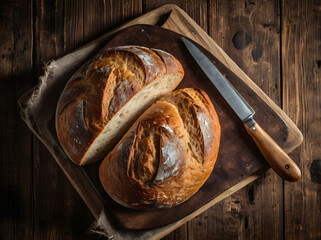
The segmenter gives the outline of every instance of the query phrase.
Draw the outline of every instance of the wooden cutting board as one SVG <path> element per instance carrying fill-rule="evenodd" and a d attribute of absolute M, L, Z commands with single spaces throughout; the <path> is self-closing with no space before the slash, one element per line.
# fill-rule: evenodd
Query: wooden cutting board
<path fill-rule="evenodd" d="M 267 165 L 265 162 L 253 141 L 246 132 L 241 122 L 210 81 L 205 75 L 191 56 L 182 42 L 181 35 L 166 29 L 151 25 L 136 25 L 123 30 L 107 43 L 107 47 L 112 47 L 128 45 L 136 45 L 160 49 L 169 52 L 181 62 L 185 72 L 185 76 L 178 88 L 194 87 L 203 89 L 209 96 L 218 114 L 222 130 L 221 144 L 217 162 L 211 175 L 203 187 L 191 198 L 180 205 L 170 209 L 153 211 L 142 211 L 132 210 L 121 206 L 113 201 L 102 189 L 99 182 L 96 178 L 93 181 L 106 201 L 106 205 L 121 226 L 131 229 L 144 229 L 162 226 L 176 221 L 187 216 L 201 207 L 246 177 L 251 175 Z M 286 142 L 288 135 L 288 127 L 284 122 L 267 103 L 263 100 L 246 84 L 235 74 L 205 49 L 199 46 L 203 51 L 256 111 L 255 119 L 275 140 L 281 146 Z"/>
<path fill-rule="evenodd" d="M 69 54 L 55 61 L 55 66 L 60 68 L 59 72 L 50 75 L 45 86 L 40 83 L 21 97 L 18 101 L 22 111 L 22 118 L 33 132 L 45 145 L 85 203 L 97 220 L 94 225 L 95 231 L 102 232 L 111 239 L 159 239 L 239 189 L 261 176 L 269 167 L 262 158 L 256 147 L 246 133 L 239 121 L 214 88 L 208 81 L 188 54 L 175 34 L 158 28 L 138 26 L 124 31 L 134 31 L 125 35 L 123 31 L 108 43 L 112 46 L 127 44 L 137 44 L 160 48 L 172 53 L 181 61 L 185 69 L 186 75 L 180 87 L 192 87 L 197 86 L 205 90 L 210 96 L 220 116 L 222 128 L 222 138 L 219 157 L 212 175 L 199 192 L 189 200 L 181 205 L 164 211 L 148 212 L 133 211 L 122 207 L 110 200 L 100 184 L 98 176 L 98 169 L 100 162 L 83 168 L 77 166 L 70 161 L 62 149 L 55 133 L 54 119 L 56 105 L 61 92 L 72 73 L 92 56 L 109 41 L 111 37 L 128 27 L 137 24 L 149 24 L 158 25 L 189 37 L 194 40 L 214 55 L 216 59 L 203 50 L 217 65 L 220 70 L 226 73 L 229 79 L 254 108 L 257 112 L 255 117 L 268 133 L 272 135 L 285 151 L 289 153 L 301 143 L 303 139 L 301 132 L 286 114 L 239 68 L 200 26 L 181 9 L 175 5 L 168 4 L 145 14 L 100 37 Z M 148 228 L 155 227 L 176 220 L 176 222 L 162 227 L 145 230 L 132 230 L 128 229 Z M 229 140 L 237 137 L 238 142 Z M 278 116 L 282 117 L 283 121 Z"/>

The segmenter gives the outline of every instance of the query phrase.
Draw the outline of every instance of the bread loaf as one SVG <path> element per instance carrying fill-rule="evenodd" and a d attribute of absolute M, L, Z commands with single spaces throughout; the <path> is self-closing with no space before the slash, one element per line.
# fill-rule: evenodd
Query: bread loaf
<path fill-rule="evenodd" d="M 58 102 L 56 113 L 56 129 L 58 138 L 67 155 L 77 164 L 82 165 L 88 164 L 105 157 L 107 153 L 128 129 L 135 120 L 157 99 L 176 88 L 182 79 L 184 74 L 181 64 L 170 54 L 160 50 L 153 49 L 137 46 L 124 46 L 115 48 L 102 50 L 99 54 L 79 69 L 71 78 L 64 89 Z"/>
<path fill-rule="evenodd" d="M 117 202 L 127 207 L 135 209 L 155 209 L 173 207 L 183 202 L 192 196 L 204 183 L 212 172 L 218 154 L 221 130 L 217 114 L 208 96 L 202 90 L 189 88 L 175 91 L 166 95 L 155 103 L 138 119 L 115 147 L 102 162 L 99 171 L 100 180 L 107 193 Z"/>

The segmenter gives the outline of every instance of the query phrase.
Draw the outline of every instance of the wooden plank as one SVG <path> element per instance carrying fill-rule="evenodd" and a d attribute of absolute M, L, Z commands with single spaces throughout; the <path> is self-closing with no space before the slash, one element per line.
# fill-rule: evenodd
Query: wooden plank
<path fill-rule="evenodd" d="M 321 175 L 321 139 L 320 141 L 321 130 L 321 47 L 320 43 L 321 39 L 321 0 L 313 1 L 292 0 L 294 1 L 282 1 L 282 64 L 283 86 L 283 107 L 286 113 L 290 116 L 303 132 L 305 139 L 301 147 L 295 150 L 291 155 L 299 164 L 302 170 L 302 180 L 294 184 L 285 183 L 284 196 L 285 239 L 321 239 L 321 230 L 320 226 L 321 218 Z"/>
<path fill-rule="evenodd" d="M 87 234 L 89 228 L 94 219 L 92 214 L 84 202 L 65 176 L 61 177 L 65 173 L 59 171 L 58 187 L 60 192 L 59 199 L 59 205 L 63 205 L 60 209 L 60 215 L 58 220 L 60 239 L 94 239 L 94 236 Z M 63 41 L 63 52 L 65 54 L 84 44 L 84 30 L 83 26 L 84 18 L 83 11 L 84 13 L 84 1 L 70 0 L 64 2 L 64 9 L 62 17 L 64 30 Z"/>
<path fill-rule="evenodd" d="M 1 194 L 0 199 L 0 213 L 1 217 L 0 234 L 0 239 L 33 239 L 32 190 L 32 135 L 25 124 L 21 120 L 17 103 L 18 98 L 28 89 L 32 86 L 32 6 L 31 1 L 18 0 L 16 1 L 1 1 L 0 7 L 0 104 L 1 115 L 0 120 L 0 183 Z M 20 27 L 21 22 L 25 23 L 24 28 Z"/>
<path fill-rule="evenodd" d="M 93 239 L 94 236 L 85 233 L 94 219 L 89 210 L 74 189 L 42 143 L 35 139 L 34 144 L 34 203 L 35 207 L 34 212 L 35 221 L 34 226 L 34 239 L 77 239 L 81 237 L 85 239 Z M 47 62 L 64 54 L 71 49 L 83 44 L 83 38 L 82 27 L 76 25 L 82 22 L 83 13 L 82 15 L 83 7 L 81 2 L 70 1 L 66 2 L 62 1 L 57 1 L 53 4 L 46 1 L 41 1 L 36 3 L 35 16 L 36 53 L 35 57 L 36 69 L 35 76 L 37 77 L 43 74 L 41 68 L 44 62 Z"/>
<path fill-rule="evenodd" d="M 213 1 L 211 0 L 209 4 L 209 29 L 210 35 L 237 64 L 275 103 L 280 104 L 280 57 L 279 16 L 278 12 L 279 6 L 279 1 Z M 229 239 L 237 238 L 250 239 L 274 239 L 283 237 L 283 227 L 282 229 L 283 213 L 282 180 L 274 171 L 269 170 L 264 176 L 226 199 L 222 203 L 215 206 L 206 213 L 197 217 L 199 220 L 192 229 L 196 232 L 205 232 L 209 235 L 214 232 L 218 239 L 225 237 Z M 209 224 L 209 221 L 214 221 L 216 224 Z M 199 239 L 199 235 L 194 235 L 195 239 Z"/>
<path fill-rule="evenodd" d="M 49 239 L 60 238 L 56 236 L 61 236 L 59 230 L 59 222 L 58 222 L 60 210 L 63 207 L 59 199 L 61 195 L 59 181 L 62 176 L 59 173 L 59 168 L 47 150 L 37 138 L 34 138 L 34 207 L 34 239 Z M 35 70 L 34 74 L 36 82 L 37 77 L 43 74 L 41 69 L 44 62 L 47 62 L 56 57 L 63 54 L 63 27 L 62 23 L 63 5 L 61 1 L 50 2 L 44 1 L 37 1 L 34 11 L 35 29 Z"/>
<path fill-rule="evenodd" d="M 65 1 L 63 20 L 64 22 L 64 40 L 63 45 L 64 53 L 68 53 L 72 51 L 77 48 L 81 47 L 84 43 L 84 5 L 83 1 L 73 0 L 72 0 Z"/>
<path fill-rule="evenodd" d="M 111 0 L 107 1 L 95 0 L 93 1 L 84 1 L 84 9 L 85 7 L 84 16 L 84 38 L 85 42 L 92 40 L 116 27 L 122 23 L 130 20 L 142 14 L 142 0 L 129 0 L 113 1 Z"/>

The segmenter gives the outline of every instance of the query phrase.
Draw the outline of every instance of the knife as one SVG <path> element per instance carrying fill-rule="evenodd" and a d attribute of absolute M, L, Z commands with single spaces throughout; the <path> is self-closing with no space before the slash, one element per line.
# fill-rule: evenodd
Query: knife
<path fill-rule="evenodd" d="M 266 160 L 276 173 L 285 180 L 293 182 L 299 180 L 301 176 L 301 172 L 299 168 L 296 164 L 283 150 L 260 126 L 253 118 L 255 112 L 252 108 L 223 75 L 219 71 L 211 61 L 202 53 L 200 49 L 187 39 L 182 37 L 183 42 L 193 57 L 206 75 L 218 90 L 222 96 L 230 106 L 243 123 L 248 133 L 252 138 Z"/>

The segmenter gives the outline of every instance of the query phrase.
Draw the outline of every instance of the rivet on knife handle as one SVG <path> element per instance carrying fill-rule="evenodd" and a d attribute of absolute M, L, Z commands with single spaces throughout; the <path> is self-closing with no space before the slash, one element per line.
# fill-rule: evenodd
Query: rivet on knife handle
<path fill-rule="evenodd" d="M 297 181 L 301 176 L 301 171 L 295 163 L 278 145 L 253 119 L 255 112 L 251 106 L 246 101 L 220 72 L 210 60 L 190 41 L 183 37 L 182 39 L 185 45 L 202 70 L 217 89 L 236 114 L 244 124 L 249 134 L 255 142 L 268 163 L 283 179 L 290 181 Z"/>
<path fill-rule="evenodd" d="M 301 176 L 301 172 L 299 168 L 296 164 L 279 146 L 259 125 L 260 124 L 256 123 L 251 127 L 244 123 L 245 128 L 254 141 L 264 157 L 269 164 L 274 170 L 276 172 L 285 180 L 293 182 L 299 180 Z"/>

